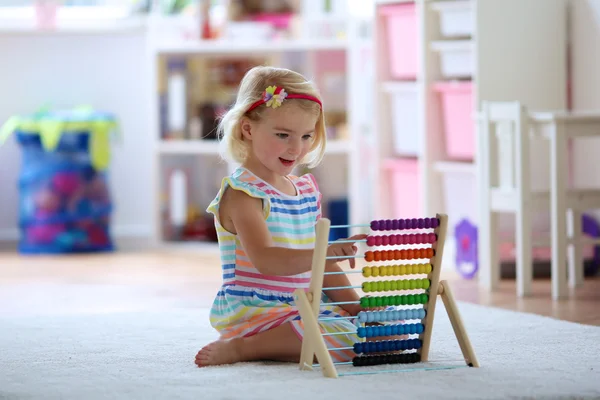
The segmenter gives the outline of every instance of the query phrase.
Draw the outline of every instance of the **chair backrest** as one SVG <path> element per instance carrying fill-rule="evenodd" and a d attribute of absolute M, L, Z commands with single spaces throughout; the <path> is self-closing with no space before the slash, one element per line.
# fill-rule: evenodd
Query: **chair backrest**
<path fill-rule="evenodd" d="M 495 190 L 517 194 L 530 190 L 529 139 L 529 127 L 527 113 L 524 106 L 518 102 L 501 102 L 483 101 L 481 105 L 479 137 L 479 153 L 478 162 L 480 170 L 480 183 L 484 190 Z"/>

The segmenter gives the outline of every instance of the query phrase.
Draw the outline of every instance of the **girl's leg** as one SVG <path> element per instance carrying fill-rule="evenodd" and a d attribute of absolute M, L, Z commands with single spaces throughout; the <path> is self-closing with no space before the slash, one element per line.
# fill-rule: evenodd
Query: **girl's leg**
<path fill-rule="evenodd" d="M 301 350 L 301 342 L 297 336 L 290 323 L 285 323 L 277 327 L 257 334 L 249 337 L 222 340 L 218 340 L 207 345 L 198 352 L 195 358 L 195 362 L 199 367 L 211 365 L 231 364 L 244 361 L 272 361 L 299 362 Z"/>

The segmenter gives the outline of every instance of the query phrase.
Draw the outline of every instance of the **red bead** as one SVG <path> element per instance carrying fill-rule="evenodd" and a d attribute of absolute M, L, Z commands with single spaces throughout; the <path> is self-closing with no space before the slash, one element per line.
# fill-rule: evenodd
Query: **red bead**
<path fill-rule="evenodd" d="M 373 236 L 367 236 L 366 241 L 367 239 L 367 245 L 370 247 L 375 245 L 375 237 Z"/>
<path fill-rule="evenodd" d="M 382 238 L 382 244 L 386 246 L 390 244 L 390 236 L 392 235 L 384 235 Z"/>
<path fill-rule="evenodd" d="M 377 246 L 381 246 L 382 242 L 381 236 L 376 236 L 376 244 Z"/>

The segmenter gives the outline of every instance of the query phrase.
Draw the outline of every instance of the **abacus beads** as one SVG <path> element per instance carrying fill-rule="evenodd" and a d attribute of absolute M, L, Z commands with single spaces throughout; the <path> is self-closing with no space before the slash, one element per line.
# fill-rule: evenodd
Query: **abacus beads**
<path fill-rule="evenodd" d="M 434 250 L 431 248 L 422 248 L 420 249 L 409 249 L 366 251 L 364 257 L 367 262 L 376 261 L 404 260 L 415 259 L 428 258 L 432 258 L 434 255 Z"/>
<path fill-rule="evenodd" d="M 368 277 L 389 276 L 397 276 L 417 274 L 429 274 L 432 270 L 432 265 L 429 263 L 425 264 L 417 264 L 395 265 L 369 266 L 363 267 L 362 272 L 363 277 L 368 278 Z"/>
<path fill-rule="evenodd" d="M 424 229 L 437 228 L 439 224 L 439 220 L 436 218 L 409 218 L 405 219 L 401 219 L 375 220 L 371 221 L 370 226 L 371 230 L 376 231 L 405 230 L 406 229 Z"/>
<path fill-rule="evenodd" d="M 433 244 L 437 239 L 437 235 L 434 233 L 415 233 L 411 234 L 399 234 L 385 235 L 373 236 L 369 235 L 366 239 L 367 246 L 390 246 L 416 244 Z"/>

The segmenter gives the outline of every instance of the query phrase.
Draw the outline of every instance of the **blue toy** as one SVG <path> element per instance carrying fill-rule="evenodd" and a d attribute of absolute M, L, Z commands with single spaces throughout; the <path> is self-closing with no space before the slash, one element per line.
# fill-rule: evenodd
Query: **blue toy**
<path fill-rule="evenodd" d="M 0 131 L 0 143 L 13 133 L 22 149 L 22 162 L 19 180 L 20 205 L 18 222 L 21 234 L 19 251 L 26 254 L 75 253 L 113 250 L 114 246 L 110 234 L 110 219 L 112 208 L 106 170 L 110 160 L 109 135 L 118 126 L 111 115 L 87 109 L 53 112 L 43 111 L 31 116 L 11 118 Z"/>

